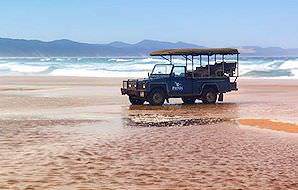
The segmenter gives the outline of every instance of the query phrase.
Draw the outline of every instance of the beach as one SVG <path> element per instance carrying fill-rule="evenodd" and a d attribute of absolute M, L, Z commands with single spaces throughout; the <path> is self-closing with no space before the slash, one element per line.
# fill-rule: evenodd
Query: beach
<path fill-rule="evenodd" d="M 239 91 L 226 94 L 223 103 L 212 105 L 203 105 L 199 101 L 194 105 L 182 105 L 180 98 L 162 106 L 153 107 L 148 105 L 130 106 L 127 96 L 120 95 L 121 78 L 55 77 L 45 76 L 35 77 L 17 76 L 0 77 L 0 189 L 196 189 L 298 189 L 298 79 L 239 79 Z"/>

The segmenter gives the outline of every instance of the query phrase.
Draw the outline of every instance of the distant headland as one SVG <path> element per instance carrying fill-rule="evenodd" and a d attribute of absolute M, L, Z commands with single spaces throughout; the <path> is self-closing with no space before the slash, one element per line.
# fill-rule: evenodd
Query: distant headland
<path fill-rule="evenodd" d="M 8 38 L 0 38 L 0 57 L 127 57 L 132 56 L 136 57 L 141 56 L 147 56 L 149 52 L 159 49 L 184 48 L 202 48 L 206 46 L 203 46 L 190 43 L 180 42 L 172 43 L 174 42 L 167 42 L 152 40 L 146 40 L 133 44 L 117 41 L 105 44 L 100 44 L 82 43 L 69 40 L 66 39 L 50 41 L 48 42 L 37 40 L 14 39 Z M 244 56 L 298 56 L 298 48 L 287 49 L 279 47 L 270 47 L 248 46 L 243 46 L 241 47 L 235 47 L 240 49 L 240 53 Z"/>

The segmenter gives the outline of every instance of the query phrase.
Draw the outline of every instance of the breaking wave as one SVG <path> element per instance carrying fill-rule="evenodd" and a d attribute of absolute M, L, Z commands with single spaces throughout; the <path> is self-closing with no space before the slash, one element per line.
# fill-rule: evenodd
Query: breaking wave
<path fill-rule="evenodd" d="M 50 66 L 33 65 L 29 65 L 16 63 L 7 63 L 1 64 L 0 62 L 0 71 L 3 70 L 9 71 L 13 73 L 39 73 L 47 70 Z"/>
<path fill-rule="evenodd" d="M 167 63 L 167 60 L 155 58 L 147 57 L 149 58 L 0 58 L 0 75 L 26 75 L 57 76 L 73 76 L 96 77 L 146 77 L 147 73 L 151 71 L 155 64 Z M 249 78 L 255 78 L 259 77 L 266 78 L 298 78 L 298 57 L 292 57 L 288 58 L 282 57 L 273 58 L 275 57 L 242 57 L 240 60 L 240 75 Z M 184 60 L 180 59 L 173 59 L 173 62 L 177 64 L 185 64 Z M 195 59 L 195 65 L 198 65 L 198 61 Z"/>

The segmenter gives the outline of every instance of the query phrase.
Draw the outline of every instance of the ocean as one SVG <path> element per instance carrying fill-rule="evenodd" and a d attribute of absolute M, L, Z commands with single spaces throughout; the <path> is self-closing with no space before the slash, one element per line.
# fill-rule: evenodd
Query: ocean
<path fill-rule="evenodd" d="M 143 58 L 0 58 L 0 75 L 3 76 L 73 76 L 96 77 L 146 77 L 148 72 L 150 72 L 155 64 L 167 63 L 167 61 L 163 59 L 147 57 Z M 298 57 L 240 57 L 240 76 L 247 78 L 298 78 Z M 181 65 L 185 64 L 185 61 L 181 59 L 173 59 L 175 64 Z M 195 60 L 195 66 L 199 65 L 198 60 Z M 206 64 L 206 60 L 204 60 L 202 64 Z"/>

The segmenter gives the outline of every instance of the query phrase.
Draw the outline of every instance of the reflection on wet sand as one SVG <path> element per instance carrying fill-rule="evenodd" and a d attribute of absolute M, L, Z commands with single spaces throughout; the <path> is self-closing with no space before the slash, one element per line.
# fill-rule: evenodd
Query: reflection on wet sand
<path fill-rule="evenodd" d="M 141 114 L 137 115 L 134 115 L 130 116 L 127 120 L 126 125 L 136 127 L 181 127 L 186 126 L 201 125 L 205 125 L 219 123 L 227 120 L 220 118 L 200 118 L 196 119 L 192 118 L 184 119 L 180 117 L 172 117 L 156 115 L 148 115 Z"/>
<path fill-rule="evenodd" d="M 75 86 L 67 86 L 66 90 L 56 91 L 54 97 L 52 89 L 40 91 L 35 90 L 27 94 L 8 91 L 0 92 L 1 117 L 0 124 L 0 189 L 298 189 L 298 139 L 297 134 L 241 126 L 237 121 L 243 117 L 249 118 L 254 115 L 267 117 L 277 108 L 282 108 L 281 116 L 285 118 L 289 116 L 287 111 L 294 106 L 293 102 L 282 104 L 259 99 L 254 103 L 246 93 L 238 93 L 237 98 L 233 97 L 234 103 L 223 103 L 215 105 L 204 105 L 199 103 L 195 105 L 169 104 L 161 107 L 139 106 L 129 106 L 126 99 L 119 96 L 119 90 L 117 86 L 105 89 L 111 93 L 101 93 L 103 89 L 97 87 L 95 82 L 85 81 L 87 83 L 82 90 L 77 81 Z M 264 106 L 263 110 L 253 109 L 260 105 Z M 247 101 L 240 101 L 243 95 Z M 257 89 L 259 84 L 252 88 Z M 86 94 L 86 88 L 90 94 Z M 59 89 L 64 85 L 60 84 Z"/>
<path fill-rule="evenodd" d="M 291 123 L 285 122 L 276 121 L 272 121 L 268 119 L 239 119 L 239 123 L 243 125 L 253 126 L 261 128 L 270 129 L 280 131 L 282 131 L 294 133 L 298 133 L 298 124 Z"/>
<path fill-rule="evenodd" d="M 130 106 L 129 110 L 129 114 L 126 120 L 126 125 L 130 126 L 141 127 L 171 127 L 202 125 L 207 125 L 230 121 L 232 121 L 237 118 L 237 104 L 223 104 L 211 105 L 197 104 L 193 105 L 173 104 L 169 104 L 162 106 L 152 106 L 148 105 L 134 106 Z M 226 112 L 227 110 L 232 111 L 230 115 Z M 217 110 L 225 110 L 225 114 L 222 114 L 223 112 Z M 216 114 L 216 110 L 218 111 Z"/>
<path fill-rule="evenodd" d="M 177 103 L 175 104 L 167 104 L 163 106 L 154 106 L 146 105 L 136 106 L 132 106 L 132 105 L 129 107 L 130 113 L 148 113 L 148 114 L 152 113 L 165 114 L 171 116 L 189 117 L 193 118 L 215 117 L 213 116 L 223 117 L 231 119 L 235 119 L 239 117 L 238 113 L 239 111 L 239 105 L 236 103 L 221 103 L 213 105 L 208 105 L 200 103 L 197 103 L 193 105 L 186 105 Z"/>

